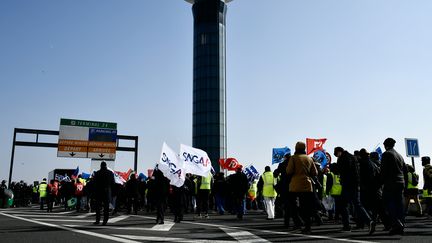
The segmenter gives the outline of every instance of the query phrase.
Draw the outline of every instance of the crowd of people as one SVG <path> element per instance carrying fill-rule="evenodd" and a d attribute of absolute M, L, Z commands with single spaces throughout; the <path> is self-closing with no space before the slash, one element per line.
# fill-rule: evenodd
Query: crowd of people
<path fill-rule="evenodd" d="M 268 165 L 258 180 L 250 181 L 240 168 L 234 173 L 228 176 L 222 172 L 201 176 L 187 174 L 184 185 L 180 187 L 172 186 L 160 170 L 155 169 L 151 177 L 141 178 L 132 173 L 128 181 L 122 185 L 115 183 L 113 171 L 108 170 L 105 162 L 101 162 L 101 168 L 87 181 L 79 176 L 73 180 L 65 181 L 49 180 L 43 179 L 41 183 L 35 183 L 32 188 L 23 182 L 10 184 L 15 196 L 14 207 L 28 206 L 32 203 L 39 203 L 42 210 L 52 211 L 54 205 L 61 205 L 65 210 L 88 211 L 96 212 L 95 224 L 100 224 L 103 210 L 102 224 L 106 226 L 110 214 L 114 215 L 120 211 L 137 214 L 139 211 L 156 212 L 156 224 L 164 224 L 165 211 L 168 209 L 173 213 L 175 222 L 181 222 L 185 214 L 194 213 L 196 218 L 209 218 L 209 211 L 222 215 L 227 213 L 235 215 L 241 221 L 248 210 L 263 210 L 268 220 L 283 218 L 284 225 L 288 228 L 299 229 L 305 234 L 311 234 L 312 225 L 321 225 L 324 220 L 336 224 L 341 224 L 341 230 L 348 231 L 367 228 L 369 235 L 374 233 L 377 223 L 381 223 L 391 235 L 404 233 L 406 215 L 411 201 L 416 210 L 415 216 L 432 215 L 432 168 L 429 157 L 422 157 L 424 187 L 423 193 L 419 194 L 419 177 L 412 166 L 405 163 L 402 157 L 394 148 L 396 141 L 391 138 L 384 140 L 385 152 L 380 156 L 377 152 L 368 153 L 365 148 L 351 153 L 340 147 L 335 147 L 334 152 L 337 162 L 324 167 L 306 154 L 306 145 L 302 142 L 296 143 L 294 155 L 285 154 L 284 159 L 273 172 Z M 1 185 L 2 205 L 4 207 L 6 185 L 4 180 Z M 424 212 L 419 196 L 427 206 Z"/>

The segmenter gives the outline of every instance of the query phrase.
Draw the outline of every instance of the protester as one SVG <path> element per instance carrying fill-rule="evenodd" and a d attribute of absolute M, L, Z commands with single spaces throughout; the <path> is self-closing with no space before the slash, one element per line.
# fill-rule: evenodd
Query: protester
<path fill-rule="evenodd" d="M 258 183 L 258 191 L 262 192 L 262 194 L 264 198 L 265 208 L 267 215 L 267 220 L 273 220 L 275 217 L 275 199 L 277 195 L 275 188 L 275 179 L 272 172 L 271 171 L 270 166 L 266 166 L 265 171 L 262 175 Z"/>
<path fill-rule="evenodd" d="M 46 178 L 43 178 L 42 182 L 39 184 L 38 189 L 39 196 L 40 200 L 40 210 L 43 210 L 44 208 L 44 204 L 46 203 L 48 191 L 47 193 L 47 182 Z"/>
<path fill-rule="evenodd" d="M 76 180 L 75 179 L 74 190 L 74 194 L 76 198 L 76 212 L 79 212 L 81 208 L 81 204 L 82 198 L 84 194 L 84 185 L 82 181 L 81 180 L 81 176 L 80 174 Z"/>
<path fill-rule="evenodd" d="M 241 220 L 243 217 L 245 213 L 245 197 L 247 192 L 249 188 L 247 176 L 242 172 L 242 168 L 241 167 L 236 169 L 236 173 L 232 175 L 229 181 L 228 185 L 230 189 L 232 194 L 233 204 L 233 209 L 236 214 L 237 214 L 237 218 Z"/>
<path fill-rule="evenodd" d="M 408 214 L 408 210 L 410 203 L 411 199 L 413 199 L 417 208 L 416 216 L 422 216 L 423 212 L 422 211 L 422 207 L 420 203 L 419 196 L 419 192 L 418 187 L 419 177 L 415 172 L 415 171 L 414 167 L 408 164 L 406 164 L 407 172 L 407 179 L 405 191 L 404 196 L 405 194 L 405 213 Z"/>
<path fill-rule="evenodd" d="M 360 201 L 360 173 L 359 168 L 356 157 L 345 150 L 341 147 L 336 147 L 334 150 L 334 155 L 338 158 L 337 165 L 339 170 L 342 187 L 343 188 L 341 196 L 342 199 L 341 212 L 343 226 L 342 231 L 350 231 L 351 229 L 349 217 L 349 205 L 352 204 L 356 213 L 357 219 L 357 227 L 361 228 L 364 223 L 368 224 L 369 228 L 369 234 L 373 234 L 375 230 L 376 222 L 372 220 L 369 215 L 363 207 Z"/>
<path fill-rule="evenodd" d="M 430 163 L 430 157 L 426 156 L 425 156 L 421 158 L 423 169 L 423 179 L 424 183 L 423 192 L 423 198 L 425 199 L 426 205 L 426 213 L 428 214 L 428 218 L 432 218 L 432 167 Z"/>
<path fill-rule="evenodd" d="M 136 215 L 138 211 L 139 205 L 139 182 L 136 177 L 136 173 L 131 173 L 129 179 L 126 183 L 125 187 L 126 191 L 126 202 L 127 214 L 130 214 L 133 206 L 134 215 L 135 214 Z"/>
<path fill-rule="evenodd" d="M 55 183 L 53 179 L 52 179 L 48 185 L 47 190 L 47 212 L 52 212 L 53 208 L 53 206 L 56 196 L 57 198 L 58 191 L 58 187 Z"/>
<path fill-rule="evenodd" d="M 216 209 L 219 214 L 222 215 L 225 213 L 225 199 L 227 191 L 228 190 L 227 185 L 224 174 L 223 172 L 220 172 L 215 175 L 214 179 L 214 183 L 213 192 L 215 199 Z"/>
<path fill-rule="evenodd" d="M 284 218 L 284 225 L 289 228 L 290 222 L 290 218 L 293 217 L 294 222 L 298 222 L 294 225 L 301 225 L 300 219 L 296 216 L 299 214 L 294 214 L 294 215 L 289 212 L 293 211 L 297 211 L 297 204 L 291 205 L 289 198 L 290 194 L 289 189 L 289 185 L 292 177 L 287 174 L 287 168 L 291 155 L 290 153 L 286 153 L 283 158 L 283 162 L 279 164 L 277 170 L 280 174 L 279 175 L 279 180 L 275 188 L 283 204 Z"/>
<path fill-rule="evenodd" d="M 303 220 L 304 224 L 304 228 L 301 233 L 307 234 L 311 234 L 311 213 L 313 209 L 313 192 L 312 181 L 311 177 L 317 176 L 318 173 L 312 159 L 306 155 L 306 147 L 305 143 L 301 142 L 297 142 L 295 148 L 295 153 L 291 157 L 286 170 L 288 175 L 292 176 L 291 181 L 289 185 L 289 190 L 292 194 L 291 201 L 291 205 L 295 205 L 297 198 L 299 199 L 300 209 L 300 214 Z M 300 227 L 300 224 L 295 226 Z"/>
<path fill-rule="evenodd" d="M 329 210 L 329 219 L 332 220 L 338 221 L 340 218 L 341 213 L 341 209 L 343 205 L 341 200 L 342 188 L 343 190 L 340 180 L 340 175 L 336 163 L 332 163 L 329 167 L 330 171 L 328 174 L 326 184 L 326 194 L 331 196 L 334 200 L 334 205 L 333 209 Z"/>
<path fill-rule="evenodd" d="M 5 192 L 5 191 L 7 188 L 6 181 L 4 180 L 2 180 L 0 187 L 0 208 L 4 208 L 6 206 L 7 202 L 7 198 Z"/>
<path fill-rule="evenodd" d="M 183 185 L 179 187 L 175 186 L 172 186 L 173 206 L 172 211 L 173 209 L 174 217 L 174 222 L 176 223 L 180 223 L 183 219 L 183 217 L 184 213 L 183 213 L 185 205 L 185 185 Z"/>
<path fill-rule="evenodd" d="M 153 187 L 154 191 L 153 198 L 157 212 L 156 224 L 164 224 L 165 209 L 169 192 L 169 181 L 158 168 L 153 171 L 154 181 Z"/>
<path fill-rule="evenodd" d="M 94 182 L 95 195 L 96 203 L 95 201 L 96 221 L 93 223 L 96 225 L 100 224 L 101 214 L 100 216 L 101 207 L 103 207 L 103 221 L 102 225 L 106 225 L 108 221 L 109 217 L 109 205 L 111 194 L 111 190 L 115 183 L 114 178 L 114 173 L 107 169 L 107 164 L 103 161 L 100 166 L 100 170 L 95 173 L 93 178 Z"/>
<path fill-rule="evenodd" d="M 210 172 L 206 177 L 203 176 L 199 177 L 198 182 L 197 184 L 199 189 L 198 188 L 197 213 L 199 218 L 203 217 L 205 218 L 209 218 L 208 214 L 209 206 L 209 197 L 211 188 L 212 180 L 212 176 Z"/>
<path fill-rule="evenodd" d="M 406 175 L 406 167 L 402 157 L 394 148 L 396 141 L 391 138 L 387 138 L 383 143 L 386 151 L 383 153 L 381 163 L 381 177 L 383 184 L 383 197 L 385 205 L 385 208 L 390 218 L 390 222 L 391 228 L 389 232 L 390 235 L 403 235 L 404 233 L 405 215 L 403 203 L 403 192 L 405 185 L 404 173 Z"/>

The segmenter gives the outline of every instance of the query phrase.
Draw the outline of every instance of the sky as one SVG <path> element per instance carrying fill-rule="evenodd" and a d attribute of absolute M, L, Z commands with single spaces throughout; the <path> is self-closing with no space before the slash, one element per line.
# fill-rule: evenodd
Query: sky
<path fill-rule="evenodd" d="M 227 120 L 228 156 L 237 158 L 243 165 L 253 164 L 260 172 L 271 163 L 271 148 L 288 146 L 293 149 L 297 141 L 303 141 L 307 138 L 328 138 L 324 146 L 332 155 L 333 147 L 341 146 L 350 151 L 362 148 L 372 151 L 388 137 L 392 137 L 397 141 L 395 149 L 410 163 L 412 159 L 405 157 L 404 138 L 418 138 L 421 156 L 432 156 L 432 117 L 431 113 L 432 63 L 432 2 L 428 0 L 407 1 L 403 0 L 366 0 L 356 1 L 334 0 L 273 0 L 269 1 L 237 0 L 229 3 L 227 15 Z M 104 0 L 82 1 L 46 0 L 29 1 L 21 0 L 3 0 L 0 6 L 0 179 L 8 179 L 14 128 L 58 130 L 61 118 L 116 122 L 119 134 L 139 136 L 138 172 L 144 172 L 158 161 L 164 141 L 178 152 L 181 144 L 192 145 L 192 47 L 193 21 L 191 5 L 182 0 Z M 90 159 L 57 158 L 57 151 L 53 148 L 16 147 L 13 180 L 39 181 L 55 168 L 77 168 L 89 173 Z M 133 153 L 117 152 L 115 170 L 125 171 L 133 166 Z M 421 161 L 416 157 L 416 169 L 421 175 Z M 57 137 L 42 137 L 43 141 L 56 142 Z M 32 141 L 33 136 L 18 136 L 20 140 Z"/>

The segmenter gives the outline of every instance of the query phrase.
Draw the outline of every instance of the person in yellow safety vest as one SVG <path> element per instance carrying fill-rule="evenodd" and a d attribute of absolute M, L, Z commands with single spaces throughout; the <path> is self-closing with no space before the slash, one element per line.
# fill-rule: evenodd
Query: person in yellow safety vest
<path fill-rule="evenodd" d="M 257 210 L 258 207 L 256 198 L 257 196 L 257 191 L 258 191 L 257 187 L 258 181 L 256 180 L 254 180 L 250 186 L 248 190 L 248 196 L 250 200 L 251 204 L 251 209 Z"/>
<path fill-rule="evenodd" d="M 267 215 L 267 220 L 273 220 L 275 216 L 275 200 L 277 196 L 277 193 L 274 187 L 275 185 L 275 179 L 273 174 L 271 171 L 270 166 L 266 166 L 265 171 L 261 177 L 258 183 L 258 188 L 261 193 L 262 190 L 263 199 L 264 197 L 265 208 Z"/>
<path fill-rule="evenodd" d="M 329 195 L 334 198 L 335 203 L 334 210 L 329 210 L 329 219 L 331 220 L 336 219 L 334 220 L 339 220 L 340 217 L 341 203 L 342 186 L 340 182 L 340 175 L 338 174 L 337 167 L 337 163 L 333 163 L 329 166 L 330 170 L 326 182 L 326 194 Z"/>
<path fill-rule="evenodd" d="M 47 191 L 47 179 L 45 178 L 43 178 L 42 182 L 39 184 L 38 189 L 39 196 L 40 200 L 40 210 L 42 210 L 44 209 L 44 205 L 46 202 L 48 192 Z"/>
<path fill-rule="evenodd" d="M 38 188 L 38 183 L 39 183 L 38 181 L 34 181 L 34 183 L 32 193 L 32 203 L 34 204 L 38 203 L 39 199 Z"/>
<path fill-rule="evenodd" d="M 418 176 L 415 172 L 415 169 L 411 165 L 407 164 L 407 171 L 408 169 L 407 176 L 407 180 L 405 192 L 404 191 L 405 197 L 405 212 L 408 213 L 408 209 L 411 199 L 413 199 L 416 205 L 417 209 L 417 216 L 421 216 L 422 214 L 422 208 L 419 199 L 418 180 Z"/>
<path fill-rule="evenodd" d="M 204 213 L 204 218 L 208 218 L 209 201 L 209 197 L 211 188 L 212 180 L 212 175 L 209 171 L 209 174 L 205 177 L 201 176 L 198 180 L 198 195 L 197 199 L 198 199 L 197 211 L 198 217 L 202 217 L 202 213 Z"/>
<path fill-rule="evenodd" d="M 430 163 L 430 157 L 426 156 L 425 156 L 421 158 L 423 169 L 423 179 L 424 183 L 423 192 L 423 198 L 425 199 L 426 205 L 426 211 L 428 215 L 428 219 L 432 217 L 432 182 L 432 167 Z"/>

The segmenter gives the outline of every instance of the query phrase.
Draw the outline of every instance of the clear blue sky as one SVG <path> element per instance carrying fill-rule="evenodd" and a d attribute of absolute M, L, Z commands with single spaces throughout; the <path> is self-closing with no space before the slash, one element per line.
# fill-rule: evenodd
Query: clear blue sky
<path fill-rule="evenodd" d="M 364 147 L 370 150 L 389 136 L 397 139 L 396 150 L 405 155 L 404 137 L 419 138 L 421 155 L 432 155 L 431 77 L 432 73 L 432 2 L 428 0 L 409 1 L 401 0 L 322 1 L 284 0 L 261 1 L 255 0 L 236 0 L 229 4 L 227 16 L 227 58 L 228 154 L 246 165 L 253 164 L 260 170 L 271 161 L 271 148 L 286 146 L 293 148 L 295 143 L 308 137 L 328 138 L 325 148 L 332 152 L 334 146 L 342 146 L 350 151 Z M 0 178 L 8 179 L 13 127 L 58 130 L 60 117 L 117 122 L 119 134 L 140 136 L 139 170 L 144 171 L 157 161 L 164 141 L 177 151 L 180 143 L 192 144 L 192 17 L 191 6 L 182 0 L 76 1 L 42 0 L 36 1 L 6 0 L 0 2 L 0 169 Z M 79 165 L 81 170 L 88 171 L 90 167 L 89 159 L 56 159 L 56 149 L 21 148 L 16 149 L 14 180 L 24 179 L 29 182 L 44 177 L 54 168 L 74 168 Z M 133 165 L 133 155 L 124 152 L 117 154 L 116 170 L 126 170 Z M 417 159 L 418 173 L 422 169 Z"/>

